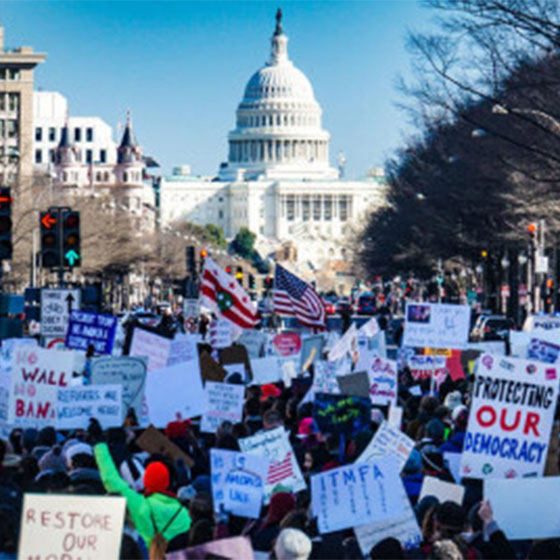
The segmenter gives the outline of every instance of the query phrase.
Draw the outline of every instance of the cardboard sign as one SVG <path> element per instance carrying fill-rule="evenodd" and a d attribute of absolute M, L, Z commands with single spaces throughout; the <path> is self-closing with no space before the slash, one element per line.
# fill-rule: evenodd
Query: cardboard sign
<path fill-rule="evenodd" d="M 227 372 L 224 368 L 209 355 L 205 352 L 201 352 L 199 359 L 200 363 L 201 376 L 204 381 L 210 381 L 221 382 L 225 379 Z"/>
<path fill-rule="evenodd" d="M 216 319 L 211 322 L 209 329 L 209 336 L 208 340 L 213 348 L 218 349 L 225 348 L 231 345 L 233 340 L 232 335 L 232 325 L 228 319 Z"/>
<path fill-rule="evenodd" d="M 356 463 L 368 462 L 383 457 L 390 456 L 394 458 L 398 466 L 398 472 L 401 471 L 414 447 L 415 442 L 405 434 L 385 421 L 383 421 L 376 432 L 369 444 L 356 461 Z"/>
<path fill-rule="evenodd" d="M 269 468 L 269 460 L 264 456 L 227 450 L 211 449 L 210 454 L 212 495 L 215 513 L 219 513 L 223 510 L 234 515 L 255 519 L 259 517 L 264 494 L 264 489 Z"/>
<path fill-rule="evenodd" d="M 170 422 L 179 417 L 183 419 L 189 419 L 203 414 L 207 409 L 206 395 L 202 383 L 197 359 L 154 371 L 148 372 L 145 391 L 149 417 L 151 423 L 158 427 L 164 427 Z"/>
<path fill-rule="evenodd" d="M 396 404 L 398 393 L 397 383 L 398 383 L 397 365 L 395 361 L 389 360 L 379 357 L 375 357 L 369 362 L 369 367 L 366 371 L 368 372 L 371 385 L 370 390 L 370 397 L 373 405 L 383 406 Z"/>
<path fill-rule="evenodd" d="M 267 335 L 265 332 L 257 330 L 252 330 L 248 329 L 243 331 L 237 342 L 245 347 L 251 360 L 262 357 L 267 339 Z"/>
<path fill-rule="evenodd" d="M 369 398 L 370 394 L 370 381 L 367 372 L 362 371 L 360 372 L 356 372 L 346 375 L 336 377 L 340 389 L 340 393 L 344 395 L 360 397 L 365 398 Z"/>
<path fill-rule="evenodd" d="M 138 357 L 123 356 L 121 357 L 109 357 L 93 358 L 91 366 L 91 381 L 92 385 L 103 384 L 117 384 L 122 386 L 122 403 L 123 421 L 130 408 L 134 408 L 138 420 L 141 425 L 147 425 L 148 419 L 147 409 L 144 400 L 145 393 L 144 392 L 147 373 L 147 359 Z"/>
<path fill-rule="evenodd" d="M 302 341 L 299 333 L 281 333 L 273 336 L 273 346 L 278 355 L 285 357 L 299 355 L 302 347 Z"/>
<path fill-rule="evenodd" d="M 402 498 L 402 482 L 392 459 L 386 458 L 373 462 L 343 466 L 311 477 L 312 512 L 318 519 L 318 527 L 321 534 L 332 532 L 367 524 L 402 517 L 406 512 Z"/>
<path fill-rule="evenodd" d="M 239 537 L 215 540 L 179 551 L 169 552 L 166 553 L 166 560 L 202 560 L 215 559 L 236 560 L 240 559 L 247 560 L 254 560 L 254 553 L 251 544 L 251 540 L 247 537 Z"/>
<path fill-rule="evenodd" d="M 151 454 L 159 454 L 168 456 L 174 460 L 181 459 L 187 467 L 191 468 L 195 465 L 193 459 L 188 455 L 179 447 L 172 442 L 168 437 L 163 434 L 153 426 L 149 426 L 136 440 L 135 442 L 138 447 Z"/>
<path fill-rule="evenodd" d="M 10 390 L 10 398 L 8 422 L 18 426 L 40 428 L 49 425 L 53 425 L 56 414 L 56 388 L 61 387 L 66 387 L 70 384 L 75 366 L 75 353 L 70 351 L 46 350 L 38 347 L 30 346 L 17 346 L 12 358 L 12 374 Z"/>
<path fill-rule="evenodd" d="M 290 489 L 294 493 L 307 488 L 287 434 L 282 426 L 271 430 L 261 432 L 246 438 L 239 439 L 240 451 L 261 455 L 269 459 L 270 463 L 265 489 L 265 498 L 267 503 L 275 486 L 280 484 Z"/>
<path fill-rule="evenodd" d="M 541 362 L 535 362 L 486 354 L 479 358 L 461 464 L 461 475 L 475 478 L 515 478 L 523 476 L 542 476 L 545 464 L 550 435 L 556 406 L 559 378 L 557 367 Z"/>
<path fill-rule="evenodd" d="M 465 491 L 465 487 L 461 485 L 443 481 L 431 476 L 425 476 L 423 482 L 419 498 L 418 499 L 419 503 L 425 496 L 435 496 L 442 503 L 446 501 L 451 501 L 456 503 L 461 506 L 462 504 Z"/>
<path fill-rule="evenodd" d="M 470 307 L 466 305 L 445 304 L 437 303 L 415 303 L 410 302 L 406 304 L 404 333 L 402 346 L 417 347 L 444 348 L 462 348 L 467 345 L 470 325 Z"/>
<path fill-rule="evenodd" d="M 124 497 L 105 497 L 77 495 L 36 494 L 25 494 L 22 511 L 18 558 L 32 558 L 37 560 L 83 558 L 119 558 L 126 503 Z"/>
<path fill-rule="evenodd" d="M 370 399 L 343 395 L 334 395 L 323 393 L 316 393 L 313 408 L 313 417 L 320 431 L 325 434 L 336 432 L 347 436 L 351 436 L 368 427 L 371 421 L 371 403 Z"/>
<path fill-rule="evenodd" d="M 235 385 L 223 383 L 209 382 L 206 383 L 204 388 L 208 404 L 208 410 L 202 415 L 201 432 L 211 433 L 215 433 L 220 424 L 224 421 L 229 421 L 235 424 L 242 420 L 245 387 L 242 385 Z"/>
<path fill-rule="evenodd" d="M 558 497 L 560 490 L 560 477 L 526 478 L 513 480 L 495 479 L 484 480 L 484 500 L 490 500 L 495 518 L 499 520 L 500 527 L 504 532 L 508 539 L 514 540 L 549 539 L 560 537 L 560 504 Z"/>
<path fill-rule="evenodd" d="M 91 344 L 94 348 L 97 354 L 111 354 L 115 337 L 117 318 L 110 315 L 106 315 L 85 311 L 72 311 L 69 321 L 68 330 L 66 337 L 66 347 L 86 351 Z"/>
<path fill-rule="evenodd" d="M 315 335 L 313 336 L 306 336 L 302 341 L 301 359 L 300 364 L 300 369 L 303 369 L 304 364 L 308 363 L 310 359 L 313 364 L 322 359 L 323 350 L 325 342 L 323 335 Z"/>
<path fill-rule="evenodd" d="M 58 388 L 56 406 L 56 427 L 60 430 L 86 429 L 91 418 L 96 418 L 104 429 L 111 427 L 121 426 L 123 417 L 122 404 L 122 385 L 91 385 L 90 386 Z"/>
<path fill-rule="evenodd" d="M 168 360 L 172 341 L 168 338 L 160 336 L 145 329 L 135 327 L 133 333 L 129 353 L 130 356 L 134 356 L 147 357 L 148 361 L 148 372 L 158 370 L 166 367 Z"/>
<path fill-rule="evenodd" d="M 41 291 L 41 326 L 40 328 L 42 337 L 54 337 L 65 338 L 67 333 L 70 314 L 71 310 L 79 310 L 81 306 L 81 290 L 55 289 L 47 289 L 43 288 Z"/>
<path fill-rule="evenodd" d="M 236 364 L 243 363 L 245 366 L 245 370 L 248 375 L 248 379 L 252 380 L 252 372 L 251 365 L 247 351 L 245 347 L 237 344 L 224 348 L 219 351 L 219 357 L 220 363 L 223 367 L 229 364 Z"/>

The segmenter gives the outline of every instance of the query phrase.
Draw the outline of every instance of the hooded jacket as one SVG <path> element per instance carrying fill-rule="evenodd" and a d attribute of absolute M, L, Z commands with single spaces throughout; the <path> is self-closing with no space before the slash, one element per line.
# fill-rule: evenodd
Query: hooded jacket
<path fill-rule="evenodd" d="M 116 468 L 106 444 L 102 443 L 95 446 L 94 452 L 103 484 L 108 492 L 115 492 L 126 498 L 129 514 L 138 532 L 148 548 L 155 534 L 154 526 L 152 520 L 152 514 L 159 532 L 163 530 L 180 508 L 180 512 L 163 533 L 164 538 L 169 542 L 176 536 L 189 530 L 191 523 L 190 515 L 177 499 L 164 493 L 156 492 L 146 496 L 133 490 L 120 475 Z"/>

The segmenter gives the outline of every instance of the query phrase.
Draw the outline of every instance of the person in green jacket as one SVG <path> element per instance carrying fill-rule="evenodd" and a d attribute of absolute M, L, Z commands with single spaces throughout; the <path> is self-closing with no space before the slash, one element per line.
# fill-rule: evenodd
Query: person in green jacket
<path fill-rule="evenodd" d="M 163 463 L 158 461 L 150 463 L 144 473 L 143 479 L 145 491 L 143 495 L 132 489 L 120 475 L 112 459 L 107 444 L 101 443 L 96 445 L 94 451 L 102 481 L 107 491 L 113 493 L 118 493 L 126 498 L 129 514 L 138 532 L 145 542 L 148 549 L 156 532 L 162 532 L 167 543 L 180 534 L 189 530 L 191 523 L 191 519 L 188 512 L 169 490 L 170 478 L 169 470 Z"/>

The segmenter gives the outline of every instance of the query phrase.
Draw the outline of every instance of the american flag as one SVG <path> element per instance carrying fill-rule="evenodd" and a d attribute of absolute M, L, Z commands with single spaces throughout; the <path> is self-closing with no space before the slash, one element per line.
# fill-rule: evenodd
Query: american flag
<path fill-rule="evenodd" d="M 295 316 L 301 324 L 310 327 L 314 327 L 325 328 L 326 311 L 323 303 L 321 299 L 314 289 L 296 276 L 288 271 L 280 265 L 276 265 L 274 291 L 274 311 L 282 315 Z"/>
<path fill-rule="evenodd" d="M 267 484 L 276 484 L 293 475 L 292 462 L 292 456 L 291 452 L 287 452 L 285 458 L 281 461 L 274 463 L 270 463 L 267 479 Z"/>

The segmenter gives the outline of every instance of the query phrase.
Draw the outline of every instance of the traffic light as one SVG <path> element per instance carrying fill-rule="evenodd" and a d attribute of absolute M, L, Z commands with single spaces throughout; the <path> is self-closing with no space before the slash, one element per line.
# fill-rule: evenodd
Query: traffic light
<path fill-rule="evenodd" d="M 243 269 L 240 265 L 236 268 L 236 272 L 235 276 L 237 280 L 241 283 L 243 279 Z"/>
<path fill-rule="evenodd" d="M 248 280 L 248 287 L 250 290 L 254 290 L 255 288 L 255 279 L 254 275 L 250 274 L 249 273 Z"/>
<path fill-rule="evenodd" d="M 231 275 L 232 271 L 232 267 L 228 265 L 228 266 L 225 267 L 226 274 L 227 273 Z"/>
<path fill-rule="evenodd" d="M 267 277 L 264 281 L 264 290 L 267 294 L 272 290 L 273 286 L 273 278 L 271 277 Z"/>
<path fill-rule="evenodd" d="M 63 210 L 61 218 L 62 220 L 62 244 L 63 266 L 72 268 L 81 266 L 80 219 L 80 212 L 69 210 Z"/>
<path fill-rule="evenodd" d="M 61 256 L 61 247 L 62 247 L 60 235 L 61 231 L 59 220 L 60 215 L 58 209 L 52 209 L 48 211 L 40 213 L 41 252 L 42 262 L 42 266 L 46 268 L 57 268 L 61 266 L 62 259 Z"/>
<path fill-rule="evenodd" d="M 186 246 L 186 266 L 187 274 L 192 277 L 196 277 L 196 265 L 195 246 Z"/>
<path fill-rule="evenodd" d="M 204 268 L 205 261 L 208 255 L 208 254 L 207 250 L 204 250 L 204 249 L 200 251 L 200 272 L 201 270 L 201 273 Z"/>
<path fill-rule="evenodd" d="M 484 260 L 485 259 L 488 257 L 488 251 L 484 250 L 481 250 L 481 256 Z"/>
<path fill-rule="evenodd" d="M 0 260 L 11 259 L 12 255 L 12 230 L 11 207 L 12 202 L 11 193 L 11 189 L 8 187 L 1 187 L 0 190 Z"/>

